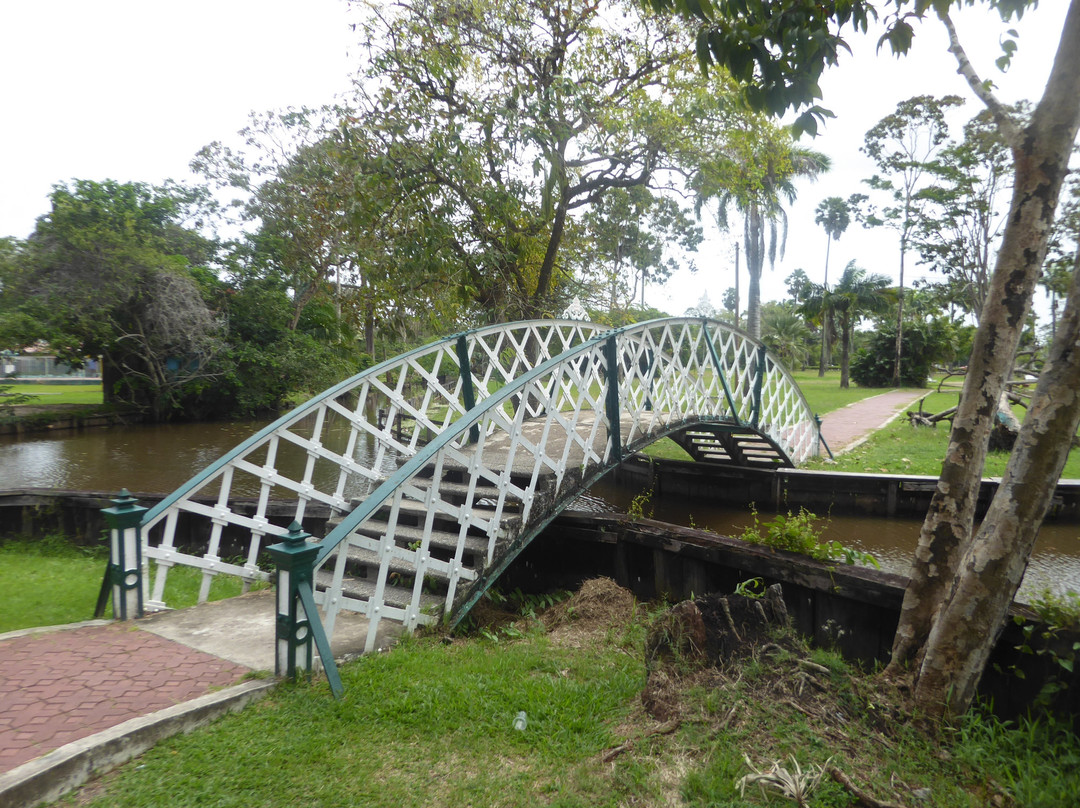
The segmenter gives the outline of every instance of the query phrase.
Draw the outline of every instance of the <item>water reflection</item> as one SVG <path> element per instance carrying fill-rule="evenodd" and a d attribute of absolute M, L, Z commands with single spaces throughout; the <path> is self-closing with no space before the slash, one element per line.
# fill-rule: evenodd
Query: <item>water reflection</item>
<path fill-rule="evenodd" d="M 34 434 L 26 437 L 0 437 L 0 489 L 47 488 L 117 492 L 124 487 L 136 492 L 168 492 L 177 488 L 209 464 L 266 425 L 264 420 L 220 423 L 146 425 Z M 886 519 L 832 515 L 825 536 L 874 554 L 884 569 L 906 574 L 917 541 L 920 520 Z M 1021 593 L 1028 597 L 1044 588 L 1080 591 L 1080 526 L 1048 523 L 1041 530 Z M 667 496 L 653 502 L 654 518 L 678 524 L 705 528 L 727 535 L 739 535 L 752 521 L 750 510 L 718 507 L 706 501 Z M 574 507 L 625 512 L 638 490 L 619 487 L 601 480 Z M 295 466 L 293 473 L 300 477 L 307 454 L 292 445 L 280 452 L 279 463 Z M 237 475 L 233 492 L 237 497 L 257 494 L 254 478 Z M 347 436 L 343 427 L 324 436 L 325 445 L 341 452 Z M 315 469 L 326 489 L 338 471 L 322 460 Z M 353 454 L 359 458 L 369 455 L 370 446 L 360 445 Z M 388 458 L 384 471 L 390 471 L 394 462 Z M 347 495 L 360 494 L 359 486 Z"/>
<path fill-rule="evenodd" d="M 162 492 L 174 490 L 224 453 L 247 438 L 267 422 L 227 422 L 229 423 L 136 425 L 110 428 L 38 433 L 20 437 L 8 436 L 0 439 L 0 488 L 40 487 L 79 490 L 118 491 L 123 488 L 145 492 Z"/>
<path fill-rule="evenodd" d="M 829 517 L 824 537 L 873 554 L 884 570 L 906 575 L 917 544 L 921 519 L 865 517 L 835 514 Z M 1048 588 L 1059 593 L 1067 590 L 1080 591 L 1080 525 L 1048 523 L 1041 528 L 1020 593 L 1020 599 L 1028 599 Z M 718 506 L 701 499 L 690 499 L 665 495 L 653 503 L 653 517 L 670 523 L 707 529 L 724 535 L 737 536 L 753 523 L 753 516 L 749 509 Z M 625 511 L 639 491 L 620 487 L 602 479 L 581 502 L 584 509 Z M 772 514 L 764 513 L 758 517 L 763 520 L 771 518 Z"/>

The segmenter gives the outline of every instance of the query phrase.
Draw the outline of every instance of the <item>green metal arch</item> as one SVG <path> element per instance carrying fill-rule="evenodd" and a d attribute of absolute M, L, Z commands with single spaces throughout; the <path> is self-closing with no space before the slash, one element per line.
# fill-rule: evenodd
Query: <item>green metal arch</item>
<path fill-rule="evenodd" d="M 532 321 L 485 327 L 456 334 L 381 363 L 334 386 L 263 429 L 197 475 L 145 515 L 143 535 L 163 523 L 162 538 L 146 552 L 162 569 L 149 602 L 159 603 L 169 566 L 182 563 L 203 569 L 205 590 L 213 576 L 223 572 L 251 579 L 264 576 L 255 563 L 264 539 L 275 539 L 288 529 L 267 517 L 271 493 L 285 490 L 297 498 L 292 520 L 301 522 L 308 502 L 323 502 L 344 516 L 319 542 L 317 566 L 335 569 L 323 596 L 331 633 L 337 608 L 365 609 L 374 629 L 383 615 L 411 626 L 434 619 L 421 608 L 421 582 L 429 573 L 449 580 L 444 612 L 459 614 L 577 493 L 618 465 L 624 454 L 693 426 L 738 430 L 763 436 L 783 464 L 796 465 L 820 447 L 818 423 L 792 378 L 760 342 L 723 322 L 700 318 L 664 318 L 615 329 L 574 321 Z M 372 596 L 362 603 L 342 593 L 346 548 L 380 559 Z M 188 555 L 173 546 L 172 532 L 181 513 L 210 522 L 209 550 L 201 556 Z M 226 525 L 251 531 L 248 561 L 242 566 L 217 558 L 218 539 Z M 413 599 L 404 607 L 383 600 L 391 561 L 415 570 Z M 457 549 L 450 559 L 431 555 L 427 542 L 436 518 L 461 524 Z M 363 466 L 351 456 L 357 437 L 372 436 L 379 452 L 397 451 L 394 469 L 382 477 L 378 458 Z M 255 516 L 239 515 L 229 504 L 237 477 L 252 480 L 259 493 Z M 398 513 L 407 503 L 423 520 L 423 537 L 403 546 Z M 461 505 L 446 498 L 443 474 L 451 467 L 470 470 Z M 521 456 L 534 476 L 483 465 L 502 439 L 511 465 Z M 464 568 L 464 545 L 479 534 L 489 536 L 483 569 Z M 344 492 L 347 479 L 371 480 L 371 489 L 351 511 Z M 328 445 L 323 427 L 332 421 L 343 423 L 349 435 L 345 450 Z M 479 483 L 499 488 L 492 516 L 476 507 Z M 365 407 L 375 399 L 390 403 L 386 423 L 371 423 Z M 282 455 L 290 452 L 306 462 L 306 470 L 289 476 L 280 468 Z M 388 513 L 385 531 L 375 536 L 357 532 L 381 511 Z M 336 476 L 334 489 L 314 483 L 313 468 L 330 466 Z M 547 437 L 562 430 L 565 443 L 561 455 L 548 451 Z M 392 434 L 393 415 L 411 418 L 406 436 Z M 197 501 L 194 493 L 217 486 L 215 504 Z M 403 391 L 410 380 L 424 391 L 420 401 L 412 401 Z M 530 430 L 542 432 L 544 439 L 532 439 Z M 516 506 L 521 517 L 505 517 Z M 426 444 L 421 429 L 433 433 Z"/>

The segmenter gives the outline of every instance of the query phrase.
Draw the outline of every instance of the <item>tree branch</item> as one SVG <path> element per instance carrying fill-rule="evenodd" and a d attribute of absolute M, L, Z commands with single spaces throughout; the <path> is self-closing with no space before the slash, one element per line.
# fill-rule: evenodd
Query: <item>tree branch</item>
<path fill-rule="evenodd" d="M 959 40 L 955 25 L 946 11 L 939 11 L 938 16 L 948 31 L 949 41 L 949 52 L 953 54 L 958 64 L 958 72 L 967 82 L 970 88 L 989 110 L 993 116 L 1003 137 L 1011 147 L 1016 147 L 1020 140 L 1021 134 L 1019 125 L 1000 101 L 989 88 L 988 83 L 982 80 L 976 71 Z"/>

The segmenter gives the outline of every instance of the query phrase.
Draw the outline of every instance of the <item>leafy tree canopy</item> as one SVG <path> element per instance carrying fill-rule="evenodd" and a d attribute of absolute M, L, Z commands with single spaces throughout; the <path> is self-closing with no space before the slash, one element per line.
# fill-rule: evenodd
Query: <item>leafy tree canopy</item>
<path fill-rule="evenodd" d="M 816 134 L 820 122 L 833 114 L 817 103 L 822 97 L 819 81 L 825 69 L 838 64 L 842 53 L 851 51 L 846 38 L 852 33 L 865 34 L 871 22 L 881 20 L 886 27 L 877 47 L 888 46 L 895 55 L 908 53 L 915 33 L 912 23 L 931 13 L 946 14 L 954 6 L 975 5 L 978 0 L 771 0 L 647 0 L 657 10 L 673 9 L 699 22 L 695 51 L 703 68 L 714 64 L 727 70 L 745 89 L 750 106 L 779 116 L 790 110 L 801 112 L 794 124 L 794 132 Z M 1006 22 L 1020 17 L 1038 0 L 984 0 Z M 1015 33 L 1011 31 L 1002 37 L 999 67 L 1006 68 L 1016 48 Z"/>

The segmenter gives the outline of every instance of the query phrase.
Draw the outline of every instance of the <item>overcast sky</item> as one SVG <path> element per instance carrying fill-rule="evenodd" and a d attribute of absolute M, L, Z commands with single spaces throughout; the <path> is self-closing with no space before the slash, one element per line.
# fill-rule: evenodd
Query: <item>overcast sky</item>
<path fill-rule="evenodd" d="M 27 236 L 48 207 L 47 196 L 55 183 L 75 178 L 150 182 L 190 178 L 187 166 L 197 149 L 214 140 L 230 140 L 245 124 L 249 112 L 303 105 L 318 106 L 346 91 L 356 67 L 348 6 L 341 0 L 190 0 L 176 4 L 148 0 L 0 0 L 0 213 L 0 235 Z M 874 173 L 872 164 L 857 151 L 867 130 L 905 98 L 926 93 L 974 98 L 956 71 L 941 24 L 929 23 L 918 29 L 912 54 L 900 60 L 874 52 L 876 35 L 853 40 L 855 52 L 823 80 L 824 104 L 838 115 L 809 146 L 830 155 L 834 168 L 825 179 L 799 186 L 799 199 L 789 212 L 791 225 L 785 258 L 762 278 L 765 299 L 784 297 L 783 279 L 799 266 L 820 282 L 824 264 L 825 234 L 812 220 L 821 199 L 865 190 L 860 181 Z M 1020 23 L 1020 47 L 1009 74 L 1000 74 L 993 65 L 1004 24 L 980 7 L 956 15 L 961 38 L 980 74 L 997 82 L 1002 100 L 1037 99 L 1045 82 L 1066 11 L 1062 0 L 1045 0 Z M 649 288 L 647 301 L 676 315 L 697 302 L 705 289 L 715 305 L 733 283 L 731 237 L 710 229 L 697 257 L 698 276 L 680 271 L 665 288 Z M 896 238 L 887 230 L 864 231 L 855 223 L 832 248 L 829 277 L 834 280 L 848 260 L 895 278 L 898 261 Z M 956 120 L 956 127 L 980 109 L 974 100 Z M 906 280 L 926 274 L 916 266 Z"/>

